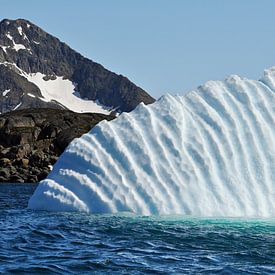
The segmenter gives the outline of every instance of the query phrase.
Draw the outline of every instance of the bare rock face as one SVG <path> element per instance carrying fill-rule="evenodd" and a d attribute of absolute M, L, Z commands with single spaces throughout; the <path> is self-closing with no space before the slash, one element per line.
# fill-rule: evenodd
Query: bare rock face
<path fill-rule="evenodd" d="M 51 81 L 58 79 L 69 80 L 73 87 L 73 94 L 82 100 L 89 100 L 118 111 L 131 111 L 141 102 L 149 104 L 155 101 L 152 97 L 125 77 L 109 71 L 99 64 L 84 57 L 56 38 L 30 22 L 22 19 L 14 20 L 5 19 L 0 22 L 0 182 L 38 182 L 47 176 L 52 166 L 69 143 L 75 138 L 89 131 L 95 124 L 104 119 L 109 120 L 115 118 L 112 114 L 108 115 L 92 113 L 74 113 L 57 100 L 47 100 L 39 83 L 32 81 L 30 77 L 38 75 L 43 75 L 43 84 L 48 88 Z M 59 96 L 62 92 L 62 87 L 53 91 Z"/>
<path fill-rule="evenodd" d="M 75 51 L 55 37 L 47 33 L 37 26 L 26 20 L 21 19 L 15 20 L 11 20 L 5 19 L 0 22 L 0 112 L 3 113 L 17 109 L 36 108 L 52 108 L 65 109 L 59 102 L 51 101 L 46 103 L 43 99 L 40 88 L 26 78 L 26 75 L 38 73 L 42 73 L 46 82 L 59 76 L 69 80 L 74 84 L 77 94 L 83 99 L 96 101 L 102 105 L 114 108 L 120 111 L 130 111 L 136 107 L 141 101 L 147 104 L 154 102 L 153 98 L 122 75 L 118 75 L 106 69 L 101 65 L 84 57 Z"/>
<path fill-rule="evenodd" d="M 73 139 L 78 137 L 87 132 L 99 122 L 105 119 L 110 120 L 116 117 L 112 115 L 97 114 L 91 113 L 79 114 L 68 110 L 48 109 L 31 109 L 14 111 L 0 116 L 0 182 L 37 182 L 45 178 L 50 171 L 52 166 L 57 160 L 59 156 Z"/>

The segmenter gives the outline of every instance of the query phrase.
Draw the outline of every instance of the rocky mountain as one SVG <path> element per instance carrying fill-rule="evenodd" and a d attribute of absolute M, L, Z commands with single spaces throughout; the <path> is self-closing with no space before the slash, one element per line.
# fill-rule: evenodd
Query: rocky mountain
<path fill-rule="evenodd" d="M 26 20 L 21 19 L 15 20 L 11 20 L 5 19 L 0 22 L 0 112 L 3 113 L 18 109 L 33 108 L 59 108 L 68 109 L 78 112 L 95 112 L 108 114 L 110 110 L 129 111 L 133 109 L 141 102 L 148 104 L 154 102 L 153 98 L 143 90 L 135 85 L 125 77 L 109 71 L 99 64 L 82 56 L 57 38 L 47 33 L 37 26 Z"/>
<path fill-rule="evenodd" d="M 50 171 L 52 166 L 66 147 L 74 138 L 78 137 L 87 132 L 100 121 L 104 119 L 110 120 L 115 117 L 110 115 L 87 113 L 75 113 L 69 110 L 49 109 L 40 109 L 35 109 L 18 110 L 0 115 L 0 182 L 38 182 L 47 176 Z"/>

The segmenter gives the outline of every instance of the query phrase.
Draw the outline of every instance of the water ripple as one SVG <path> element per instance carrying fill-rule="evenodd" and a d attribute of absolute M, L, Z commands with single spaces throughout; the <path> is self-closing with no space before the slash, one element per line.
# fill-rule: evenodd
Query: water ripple
<path fill-rule="evenodd" d="M 274 272 L 274 264 L 275 224 L 274 220 L 198 219 L 185 217 L 157 217 L 97 215 L 90 215 L 75 213 L 51 213 L 43 211 L 36 212 L 24 209 L 34 187 L 9 187 L 11 196 L 13 192 L 21 192 L 21 200 L 8 209 L 7 204 L 1 195 L 5 190 L 4 186 L 0 184 L 0 273 L 9 274 L 19 273 L 28 274 L 43 274 L 47 273 L 60 274 L 92 273 L 111 274 L 134 274 L 155 273 L 159 274 L 176 273 L 190 273 L 253 274 L 270 274 Z"/>

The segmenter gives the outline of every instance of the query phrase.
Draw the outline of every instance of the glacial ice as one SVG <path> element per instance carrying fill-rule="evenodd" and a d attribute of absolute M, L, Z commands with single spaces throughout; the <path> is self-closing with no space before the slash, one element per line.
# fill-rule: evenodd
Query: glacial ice
<path fill-rule="evenodd" d="M 41 182 L 29 202 L 29 208 L 34 209 L 57 211 L 83 211 L 89 213 L 113 213 L 125 211 L 143 215 L 161 215 L 174 214 L 198 216 L 243 217 L 275 217 L 275 192 L 274 188 L 275 178 L 275 67 L 265 71 L 261 81 L 251 80 L 233 75 L 222 81 L 210 81 L 184 96 L 165 95 L 152 105 L 140 104 L 132 113 L 124 113 L 114 120 L 109 122 L 103 121 L 82 137 L 73 141 L 62 155 L 47 178 Z"/>

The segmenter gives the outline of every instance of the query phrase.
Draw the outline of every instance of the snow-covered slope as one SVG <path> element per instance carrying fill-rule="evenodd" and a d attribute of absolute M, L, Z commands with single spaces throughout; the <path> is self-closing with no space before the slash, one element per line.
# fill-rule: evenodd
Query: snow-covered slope
<path fill-rule="evenodd" d="M 98 113 L 109 114 L 112 108 L 108 108 L 96 103 L 95 101 L 82 99 L 79 94 L 76 90 L 76 88 L 73 83 L 69 80 L 59 76 L 52 80 L 50 79 L 46 81 L 44 79 L 46 76 L 41 73 L 37 73 L 33 74 L 27 74 L 27 79 L 31 82 L 35 84 L 40 89 L 42 96 L 41 100 L 48 102 L 55 101 L 64 106 L 70 110 L 80 113 L 87 112 L 93 112 Z M 31 96 L 31 94 L 28 95 Z"/>
<path fill-rule="evenodd" d="M 39 89 L 42 95 L 39 97 L 31 93 L 26 93 L 30 97 L 34 97 L 45 102 L 54 102 L 66 108 L 75 112 L 81 113 L 90 112 L 97 113 L 110 114 L 112 108 L 103 106 L 94 101 L 81 98 L 77 91 L 77 87 L 69 80 L 61 76 L 54 76 L 53 79 L 47 79 L 47 76 L 39 72 L 37 73 L 27 73 L 21 69 L 14 63 L 5 62 L 1 63 L 0 61 L 0 65 L 8 67 L 19 75 L 24 77 L 30 82 L 36 85 Z M 3 97 L 6 97 L 10 93 L 12 93 L 12 89 L 8 89 L 2 92 Z M 14 110 L 18 109 L 22 103 L 20 102 L 12 109 Z"/>
<path fill-rule="evenodd" d="M 140 214 L 181 214 L 201 216 L 230 216 L 275 217 L 275 67 L 265 71 L 263 78 L 259 81 L 249 80 L 232 75 L 224 81 L 211 81 L 184 96 L 165 96 L 152 105 L 146 106 L 142 104 L 129 114 L 124 113 L 114 121 L 101 123 L 79 139 L 73 141 L 58 161 L 49 177 L 41 182 L 29 202 L 29 208 L 57 211 L 83 211 L 91 213 L 112 213 L 120 211 L 128 211 Z"/>
<path fill-rule="evenodd" d="M 118 112 L 128 112 L 132 110 L 141 102 L 149 104 L 155 101 L 152 97 L 125 77 L 117 74 L 106 69 L 98 63 L 86 58 L 55 37 L 46 32 L 34 24 L 26 20 L 22 19 L 13 20 L 5 19 L 0 22 L 0 113 L 5 113 L 17 109 L 40 108 L 53 108 L 61 109 L 65 107 L 78 113 L 89 112 L 94 112 L 107 114 L 114 110 Z M 6 90 L 11 90 L 8 94 L 1 96 Z"/>

